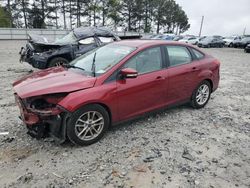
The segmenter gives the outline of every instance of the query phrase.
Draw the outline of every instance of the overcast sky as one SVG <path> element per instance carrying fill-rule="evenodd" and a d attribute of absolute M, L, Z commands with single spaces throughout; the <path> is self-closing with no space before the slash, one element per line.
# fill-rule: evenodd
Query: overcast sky
<path fill-rule="evenodd" d="M 202 35 L 214 35 L 216 34 L 225 36 L 229 36 L 235 34 L 242 35 L 245 27 L 246 27 L 246 34 L 250 34 L 250 0 L 175 0 L 181 6 L 186 13 L 189 19 L 189 22 L 191 25 L 190 29 L 185 33 L 190 34 L 198 35 L 199 32 L 202 15 L 204 15 L 204 23 L 202 33 Z"/>

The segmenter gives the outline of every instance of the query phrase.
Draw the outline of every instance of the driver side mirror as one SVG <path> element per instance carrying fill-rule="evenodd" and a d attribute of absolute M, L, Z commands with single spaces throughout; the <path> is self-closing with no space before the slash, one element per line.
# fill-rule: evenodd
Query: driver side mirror
<path fill-rule="evenodd" d="M 136 78 L 138 76 L 138 72 L 135 70 L 131 68 L 125 68 L 120 71 L 121 79 L 128 78 Z"/>

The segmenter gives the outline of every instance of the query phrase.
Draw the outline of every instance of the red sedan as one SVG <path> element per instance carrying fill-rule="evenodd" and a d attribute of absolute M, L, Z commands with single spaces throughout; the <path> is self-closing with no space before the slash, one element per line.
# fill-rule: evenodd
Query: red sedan
<path fill-rule="evenodd" d="M 209 100 L 211 92 L 215 91 L 218 87 L 219 81 L 219 70 L 220 64 L 218 60 L 194 47 L 186 44 L 174 42 L 147 40 L 129 40 L 112 43 L 89 52 L 71 62 L 70 64 L 33 73 L 13 83 L 16 100 L 21 112 L 21 118 L 27 126 L 30 134 L 38 138 L 43 137 L 49 133 L 63 142 L 67 137 L 75 144 L 84 145 L 92 144 L 101 138 L 108 127 L 122 121 L 128 120 L 153 110 L 179 103 L 190 102 L 194 108 L 201 108 L 205 106 Z"/>

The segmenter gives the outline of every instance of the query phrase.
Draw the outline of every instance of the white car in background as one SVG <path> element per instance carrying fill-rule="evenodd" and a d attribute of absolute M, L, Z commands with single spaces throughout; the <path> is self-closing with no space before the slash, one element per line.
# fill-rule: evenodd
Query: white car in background
<path fill-rule="evenodd" d="M 190 38 L 187 42 L 188 44 L 197 45 L 200 39 L 199 37 L 192 37 L 194 38 Z"/>
<path fill-rule="evenodd" d="M 194 45 L 198 44 L 199 40 L 199 37 L 186 37 L 178 41 L 181 42 L 182 42 Z"/>
<path fill-rule="evenodd" d="M 232 37 L 227 37 L 223 39 L 223 40 L 225 44 L 225 46 L 232 47 L 233 47 L 233 45 L 234 41 L 239 40 L 243 39 L 242 38 L 241 36 L 230 36 Z"/>

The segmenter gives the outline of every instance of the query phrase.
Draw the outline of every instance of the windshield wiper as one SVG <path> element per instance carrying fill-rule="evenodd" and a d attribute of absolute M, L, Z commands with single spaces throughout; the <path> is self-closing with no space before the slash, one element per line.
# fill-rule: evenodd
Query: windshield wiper
<path fill-rule="evenodd" d="M 95 61 L 96 57 L 96 53 L 95 51 L 92 63 L 92 67 L 91 70 L 94 77 L 96 76 L 95 69 Z"/>
<path fill-rule="evenodd" d="M 74 65 L 67 64 L 63 64 L 63 67 L 69 68 L 73 68 L 78 69 L 85 71 L 85 69 Z"/>

